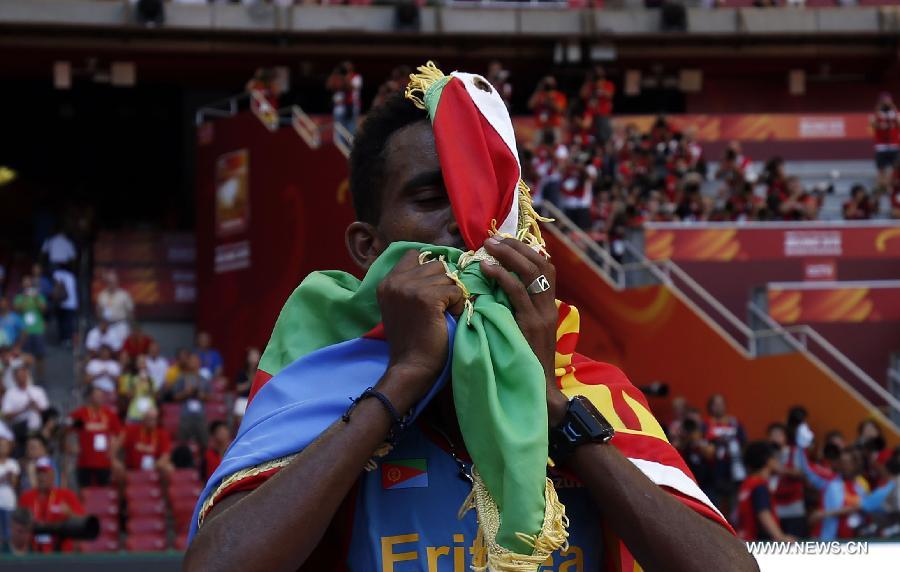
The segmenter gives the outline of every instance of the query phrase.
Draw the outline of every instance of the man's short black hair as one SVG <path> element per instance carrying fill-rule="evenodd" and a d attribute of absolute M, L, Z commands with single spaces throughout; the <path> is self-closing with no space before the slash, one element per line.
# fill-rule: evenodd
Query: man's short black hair
<path fill-rule="evenodd" d="M 355 138 L 349 161 L 350 165 L 349 185 L 357 220 L 376 224 L 380 218 L 381 194 L 384 181 L 384 171 L 387 142 L 396 131 L 415 123 L 427 119 L 427 113 L 418 108 L 401 93 L 397 93 L 388 97 L 382 104 L 370 111 Z"/>
<path fill-rule="evenodd" d="M 755 441 L 748 444 L 744 452 L 744 463 L 747 469 L 751 472 L 755 472 L 763 469 L 774 455 L 774 450 L 770 442 L 764 441 Z"/>
<path fill-rule="evenodd" d="M 227 427 L 227 422 L 220 420 L 214 420 L 209 424 L 208 429 L 209 434 L 212 435 L 220 427 Z"/>

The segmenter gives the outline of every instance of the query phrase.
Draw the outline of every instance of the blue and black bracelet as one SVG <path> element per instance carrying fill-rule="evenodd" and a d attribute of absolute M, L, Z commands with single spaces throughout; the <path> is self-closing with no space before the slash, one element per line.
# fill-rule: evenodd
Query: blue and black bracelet
<path fill-rule="evenodd" d="M 400 415 L 388 397 L 371 387 L 368 387 L 360 396 L 355 399 L 351 399 L 352 403 L 347 410 L 342 416 L 342 420 L 346 423 L 350 422 L 351 414 L 361 401 L 370 397 L 377 399 L 383 406 L 391 418 L 391 428 L 386 441 L 391 445 L 395 445 L 403 431 L 405 430 L 411 418 L 411 413 L 404 416 Z"/>

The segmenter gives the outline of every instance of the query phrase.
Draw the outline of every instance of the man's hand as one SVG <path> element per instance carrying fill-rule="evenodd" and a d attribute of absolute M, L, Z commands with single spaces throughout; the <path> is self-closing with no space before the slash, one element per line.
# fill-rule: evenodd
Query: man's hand
<path fill-rule="evenodd" d="M 399 395 L 390 395 L 399 410 L 406 411 L 425 395 L 444 367 L 448 353 L 448 336 L 444 312 L 448 311 L 456 317 L 463 311 L 465 301 L 461 289 L 446 274 L 444 266 L 437 261 L 418 264 L 419 251 L 409 250 L 378 286 L 377 297 L 380 307 L 390 354 L 389 369 L 404 372 L 402 379 L 411 380 L 408 387 L 398 388 Z"/>
<path fill-rule="evenodd" d="M 568 401 L 556 385 L 555 367 L 556 334 L 558 318 L 558 312 L 555 302 L 555 268 L 549 260 L 517 239 L 496 237 L 485 241 L 485 248 L 502 266 L 481 263 L 482 272 L 488 277 L 494 279 L 510 299 L 518 326 L 544 369 L 547 385 L 548 416 L 550 427 L 560 424 L 565 414 Z M 541 275 L 545 276 L 551 286 L 548 291 L 530 295 L 526 288 Z"/>

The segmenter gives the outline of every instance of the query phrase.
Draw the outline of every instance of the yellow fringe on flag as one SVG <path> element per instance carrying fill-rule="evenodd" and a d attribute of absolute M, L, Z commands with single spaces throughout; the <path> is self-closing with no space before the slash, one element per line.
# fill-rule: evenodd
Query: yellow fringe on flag
<path fill-rule="evenodd" d="M 560 501 L 551 480 L 547 479 L 545 490 L 545 514 L 541 531 L 536 535 L 516 533 L 518 538 L 533 548 L 532 554 L 528 555 L 514 553 L 496 543 L 496 536 L 500 526 L 499 510 L 475 468 L 472 469 L 473 488 L 461 507 L 457 517 L 462 519 L 467 512 L 474 508 L 477 514 L 478 527 L 473 546 L 472 570 L 476 572 L 534 572 L 545 563 L 548 557 L 557 550 L 568 548 L 568 519 L 565 513 L 565 507 Z"/>
<path fill-rule="evenodd" d="M 405 98 L 409 99 L 420 109 L 426 109 L 425 98 L 428 89 L 437 81 L 446 77 L 444 73 L 435 66 L 434 62 L 429 60 L 426 64 L 417 68 L 419 73 L 409 75 L 410 80 L 405 90 Z"/>

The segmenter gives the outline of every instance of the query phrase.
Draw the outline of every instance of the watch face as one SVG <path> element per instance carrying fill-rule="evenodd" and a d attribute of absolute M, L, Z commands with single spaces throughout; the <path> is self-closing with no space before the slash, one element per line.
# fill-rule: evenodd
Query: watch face
<path fill-rule="evenodd" d="M 613 428 L 605 418 L 587 398 L 582 396 L 576 396 L 570 405 L 570 411 L 578 420 L 584 428 L 587 437 L 586 441 L 595 442 L 607 442 L 614 436 L 615 432 Z"/>

